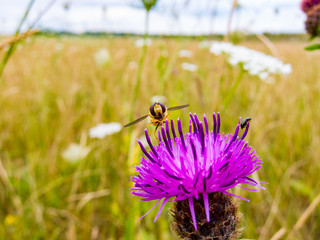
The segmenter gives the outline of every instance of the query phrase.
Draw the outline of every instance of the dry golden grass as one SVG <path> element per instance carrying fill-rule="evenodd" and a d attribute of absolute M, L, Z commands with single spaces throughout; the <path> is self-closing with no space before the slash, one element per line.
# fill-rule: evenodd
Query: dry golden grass
<path fill-rule="evenodd" d="M 142 220 L 138 220 L 153 204 L 138 201 L 137 197 L 131 196 L 129 176 L 134 174 L 134 165 L 139 163 L 140 152 L 135 143 L 133 151 L 129 151 L 129 142 L 142 135 L 145 122 L 135 126 L 132 139 L 127 128 L 100 141 L 88 138 L 88 129 L 101 122 L 119 122 L 125 125 L 128 121 L 137 70 L 133 62 L 138 63 L 141 49 L 134 46 L 135 38 L 69 37 L 35 37 L 20 45 L 8 64 L 0 80 L 0 190 L 0 236 L 12 239 L 176 239 L 169 228 L 168 208 L 154 225 L 155 210 Z M 216 57 L 206 49 L 198 49 L 198 40 L 164 39 L 159 38 L 148 48 L 135 116 L 146 115 L 152 95 L 164 95 L 168 98 L 166 105 L 191 104 L 190 111 L 209 116 L 216 110 L 222 113 L 222 129 L 226 132 L 232 132 L 239 116 L 253 118 L 248 138 L 265 164 L 255 177 L 268 183 L 267 190 L 256 193 L 237 190 L 240 195 L 250 199 L 251 203 L 241 202 L 241 209 L 244 214 L 244 238 L 264 240 L 273 239 L 296 239 L 311 240 L 320 238 L 320 206 L 310 203 L 318 197 L 320 186 L 319 174 L 320 168 L 320 79 L 319 64 L 320 52 L 307 52 L 303 50 L 307 42 L 279 41 L 273 43 L 282 61 L 292 64 L 293 72 L 290 76 L 277 76 L 274 84 L 266 84 L 256 77 L 245 74 L 228 108 L 224 110 L 220 107 L 240 70 L 227 65 L 224 56 Z M 74 164 L 65 161 L 60 154 L 73 142 L 85 144 L 91 148 L 89 155 L 81 162 Z M 101 48 L 106 48 L 110 51 L 111 61 L 107 66 L 98 67 L 92 55 Z M 248 41 L 240 44 L 270 54 L 269 50 L 261 41 Z M 180 67 L 183 61 L 197 64 L 200 70 L 196 73 L 187 72 Z M 182 59 L 176 55 L 179 49 L 193 50 L 194 58 Z M 177 111 L 172 114 L 173 118 L 181 117 L 185 124 L 188 120 L 188 111 Z"/>
<path fill-rule="evenodd" d="M 5 39 L 0 42 L 0 50 L 1 50 L 6 47 L 12 45 L 10 44 L 15 44 L 20 41 L 35 34 L 36 33 L 40 31 L 38 30 L 30 30 L 23 33 L 19 34 L 16 36 L 10 37 Z"/>

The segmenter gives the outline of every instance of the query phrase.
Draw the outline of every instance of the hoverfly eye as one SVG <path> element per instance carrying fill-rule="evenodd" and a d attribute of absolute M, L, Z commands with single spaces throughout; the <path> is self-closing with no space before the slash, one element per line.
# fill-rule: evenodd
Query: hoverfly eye
<path fill-rule="evenodd" d="M 161 105 L 162 113 L 165 113 L 166 109 L 166 106 L 164 104 L 160 103 L 159 102 L 160 107 Z"/>
<path fill-rule="evenodd" d="M 154 108 L 157 103 L 153 103 L 155 104 L 152 104 L 149 110 L 151 114 L 151 115 L 155 116 L 156 115 L 154 109 Z"/>

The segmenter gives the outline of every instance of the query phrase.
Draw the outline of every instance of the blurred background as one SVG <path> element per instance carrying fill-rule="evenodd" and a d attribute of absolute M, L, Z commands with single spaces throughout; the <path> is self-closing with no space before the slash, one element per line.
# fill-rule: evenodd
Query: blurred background
<path fill-rule="evenodd" d="M 79 33 L 93 32 L 132 33 L 143 34 L 144 30 L 145 10 L 143 6 L 142 0 L 65 0 L 48 0 L 46 1 L 35 1 L 27 19 L 22 29 L 27 29 L 41 15 L 41 21 L 37 22 L 36 27 L 53 31 Z M 151 34 L 197 35 L 220 34 L 226 33 L 230 12 L 234 4 L 234 0 L 202 0 L 198 1 L 192 0 L 158 0 L 150 13 L 150 23 L 149 30 Z M 262 0 L 256 1 L 246 0 L 236 1 L 233 19 L 231 26 L 232 31 L 238 30 L 250 33 L 261 33 L 265 32 L 278 33 L 304 33 L 304 13 L 299 9 L 300 0 Z M 0 32 L 9 34 L 14 32 L 29 3 L 27 0 L 17 0 L 3 1 L 3 6 L 0 10 L 1 15 L 0 20 Z M 146 0 L 146 2 L 154 2 L 151 0 Z"/>
<path fill-rule="evenodd" d="M 250 192 L 237 188 L 233 190 L 237 195 L 250 199 L 250 203 L 239 200 L 243 227 L 242 239 L 296 239 L 311 240 L 320 238 L 320 147 L 320 51 L 306 51 L 305 47 L 320 41 L 314 35 L 312 39 L 305 33 L 305 22 L 310 14 L 302 11 L 298 0 L 91 0 L 13 0 L 9 1 L 1 0 L 0 21 L 0 239 L 179 239 L 170 227 L 170 204 L 167 204 L 157 222 L 153 223 L 158 207 L 139 220 L 155 203 L 139 201 L 129 190 L 133 185 L 129 178 L 133 175 L 142 155 L 136 139 L 144 141 L 144 133 L 148 120 L 127 128 L 122 127 L 133 120 L 148 113 L 149 106 L 157 100 L 168 106 L 190 104 L 190 109 L 172 112 L 170 117 L 175 121 L 179 116 L 187 132 L 190 112 L 210 116 L 215 112 L 221 112 L 223 132 L 232 134 L 240 116 L 252 118 L 247 140 L 264 162 L 263 166 L 253 178 L 269 183 L 265 191 Z"/>

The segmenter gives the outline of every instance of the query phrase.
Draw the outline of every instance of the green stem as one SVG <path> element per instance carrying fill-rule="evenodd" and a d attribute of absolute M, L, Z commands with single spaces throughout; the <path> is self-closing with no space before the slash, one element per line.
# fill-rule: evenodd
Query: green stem
<path fill-rule="evenodd" d="M 16 43 L 12 43 L 9 48 L 6 52 L 1 62 L 0 67 L 0 76 L 1 78 L 4 69 L 10 57 L 13 53 L 15 49 Z M 36 0 L 30 0 L 29 4 L 18 26 L 16 30 L 15 35 L 16 36 L 19 34 L 20 30 L 28 15 L 32 6 L 35 1 Z"/>
<path fill-rule="evenodd" d="M 147 10 L 146 12 L 145 27 L 144 39 L 148 39 L 147 38 L 149 34 L 149 30 L 148 32 L 149 28 L 149 16 L 150 10 Z"/>
<path fill-rule="evenodd" d="M 166 95 L 166 91 L 165 86 L 168 79 L 170 78 L 172 73 L 175 66 L 175 64 L 178 58 L 178 50 L 181 49 L 182 44 L 181 40 L 181 36 L 177 36 L 174 38 L 175 42 L 179 43 L 179 45 L 176 44 L 174 50 L 170 51 L 171 60 L 169 62 L 164 73 L 160 78 L 159 83 L 160 81 L 160 87 L 159 94 L 164 96 Z"/>
<path fill-rule="evenodd" d="M 149 11 L 148 9 L 146 12 L 145 24 L 144 43 L 142 50 L 142 51 L 139 62 L 137 74 L 134 89 L 133 96 L 129 118 L 129 122 L 132 122 L 134 118 L 134 113 L 137 101 L 137 99 L 139 95 L 140 86 L 143 70 L 144 62 L 146 57 L 147 47 L 146 41 L 148 37 Z M 132 224 L 134 216 L 135 215 L 130 215 L 129 218 L 130 218 L 126 224 L 125 229 L 125 240 L 129 240 L 134 239 L 135 225 Z M 128 159 L 126 167 L 127 171 L 129 169 L 129 165 L 131 165 L 131 159 L 133 158 L 134 142 L 134 135 L 135 135 L 132 129 L 132 127 L 129 131 L 130 138 L 129 142 Z"/>
<path fill-rule="evenodd" d="M 242 68 L 243 67 L 241 67 L 235 82 L 234 83 L 231 90 L 228 95 L 224 100 L 222 106 L 223 112 L 228 107 L 231 101 L 235 95 L 235 93 L 239 85 L 242 78 L 243 78 L 244 72 Z"/>

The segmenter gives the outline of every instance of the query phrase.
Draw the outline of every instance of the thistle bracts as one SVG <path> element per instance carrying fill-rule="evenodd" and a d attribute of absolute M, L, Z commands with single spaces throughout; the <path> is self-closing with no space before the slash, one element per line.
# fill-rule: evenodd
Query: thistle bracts
<path fill-rule="evenodd" d="M 234 201 L 232 197 L 228 195 L 218 192 L 208 194 L 209 201 L 210 217 L 210 222 L 207 222 L 202 196 L 200 194 L 199 200 L 194 200 L 194 207 L 197 214 L 196 220 L 197 222 L 197 231 L 194 229 L 189 209 L 189 205 L 187 200 L 175 202 L 172 211 L 172 229 L 183 239 L 196 239 L 219 240 L 225 240 L 238 239 L 242 230 L 239 226 L 241 215 L 238 210 L 238 203 Z"/>

